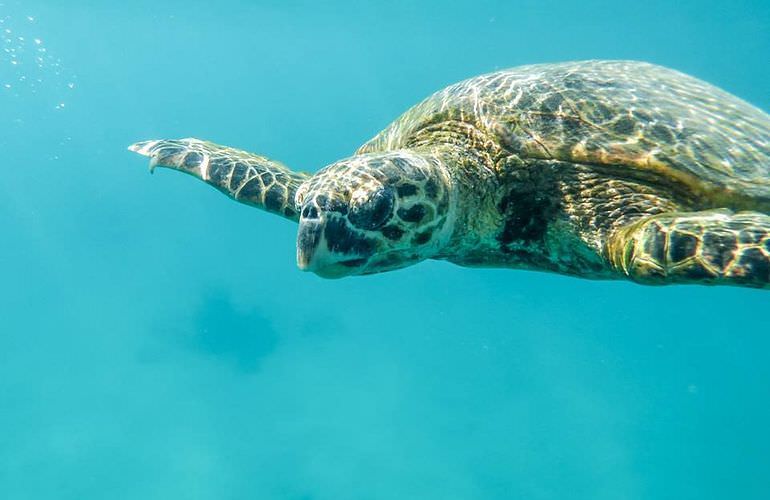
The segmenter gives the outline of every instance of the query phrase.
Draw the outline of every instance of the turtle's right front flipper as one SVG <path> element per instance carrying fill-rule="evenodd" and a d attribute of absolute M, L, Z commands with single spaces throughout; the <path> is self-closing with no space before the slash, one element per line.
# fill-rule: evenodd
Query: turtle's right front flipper
<path fill-rule="evenodd" d="M 611 238 L 608 246 L 610 260 L 618 270 L 639 282 L 651 284 L 686 283 L 734 285 L 762 288 L 770 288 L 770 216 L 756 212 L 734 212 L 724 209 L 698 212 L 680 213 L 664 213 L 644 218 L 621 229 Z"/>
<path fill-rule="evenodd" d="M 151 171 L 157 166 L 165 167 L 184 172 L 192 175 L 215 187 L 237 201 L 270 211 L 295 221 L 299 218 L 294 203 L 294 194 L 309 174 L 293 172 L 283 164 L 258 155 L 196 139 L 190 138 L 178 140 L 154 140 L 141 142 L 131 145 L 128 149 L 150 158 L 150 167 Z"/>

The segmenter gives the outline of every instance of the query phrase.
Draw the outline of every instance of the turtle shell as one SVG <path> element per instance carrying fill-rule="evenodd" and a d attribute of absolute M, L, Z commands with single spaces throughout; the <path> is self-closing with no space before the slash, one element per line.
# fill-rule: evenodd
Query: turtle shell
<path fill-rule="evenodd" d="M 770 207 L 770 116 L 752 105 L 712 85 L 676 71 L 647 63 L 628 61 L 585 61 L 579 62 L 524 66 L 479 76 L 448 87 L 436 93 L 408 111 L 360 149 L 359 153 L 406 148 L 462 139 L 487 154 L 499 165 L 501 157 L 515 155 L 521 158 L 541 158 L 604 168 L 610 176 L 644 178 L 650 186 L 675 184 L 712 205 L 732 206 L 737 208 Z"/>

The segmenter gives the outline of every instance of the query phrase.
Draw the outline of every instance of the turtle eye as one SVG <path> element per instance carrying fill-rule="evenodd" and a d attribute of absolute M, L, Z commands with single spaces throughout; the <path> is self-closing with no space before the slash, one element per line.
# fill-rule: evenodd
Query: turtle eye
<path fill-rule="evenodd" d="M 349 219 L 352 224 L 361 229 L 370 230 L 376 229 L 382 226 L 392 217 L 395 197 L 392 189 L 387 187 L 370 192 L 369 196 L 360 201 L 354 201 L 351 205 L 349 215 Z"/>

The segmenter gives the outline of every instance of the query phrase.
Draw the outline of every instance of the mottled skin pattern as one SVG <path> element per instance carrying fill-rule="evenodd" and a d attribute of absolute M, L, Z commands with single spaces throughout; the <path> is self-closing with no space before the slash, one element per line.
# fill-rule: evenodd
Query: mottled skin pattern
<path fill-rule="evenodd" d="M 427 258 L 445 259 L 461 265 L 538 269 L 592 278 L 629 278 L 646 284 L 695 283 L 770 287 L 770 115 L 702 81 L 659 66 L 629 61 L 587 61 L 519 67 L 473 78 L 439 91 L 401 116 L 349 158 L 328 166 L 312 176 L 296 173 L 266 158 L 196 140 L 150 141 L 131 148 L 152 158 L 153 163 L 192 173 L 241 201 L 265 208 L 299 222 L 298 264 L 326 277 L 379 272 L 402 267 Z"/>
<path fill-rule="evenodd" d="M 129 150 L 145 155 L 151 156 L 151 172 L 157 166 L 170 167 L 197 177 L 238 201 L 293 219 L 298 219 L 298 212 L 294 203 L 294 196 L 299 186 L 311 175 L 292 171 L 280 163 L 258 155 L 194 139 L 146 141 L 131 145 Z"/>
<path fill-rule="evenodd" d="M 328 166 L 300 187 L 296 194 L 296 205 L 302 207 L 302 219 L 298 235 L 298 264 L 326 277 L 337 277 L 349 274 L 367 274 L 399 268 L 433 256 L 445 247 L 454 225 L 450 205 L 456 205 L 449 187 L 451 183 L 448 172 L 440 166 L 440 160 L 435 156 L 411 154 L 408 150 L 378 154 L 363 154 Z M 313 265 L 313 261 L 320 259 L 325 265 Z M 340 264 L 328 266 L 329 261 Z"/>

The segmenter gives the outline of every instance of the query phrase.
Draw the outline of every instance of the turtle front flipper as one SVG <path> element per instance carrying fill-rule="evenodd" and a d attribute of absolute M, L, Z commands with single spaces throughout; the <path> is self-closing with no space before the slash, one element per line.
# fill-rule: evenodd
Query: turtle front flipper
<path fill-rule="evenodd" d="M 756 212 L 742 212 L 734 213 L 728 210 L 711 210 L 701 212 L 661 214 L 645 218 L 620 229 L 609 241 L 608 252 L 610 260 L 616 268 L 636 281 L 651 284 L 686 283 L 718 284 L 766 288 L 770 288 L 770 216 Z"/>
<path fill-rule="evenodd" d="M 237 201 L 275 213 L 297 222 L 299 215 L 294 203 L 294 196 L 298 188 L 309 175 L 292 171 L 283 164 L 258 155 L 196 139 L 189 138 L 177 140 L 154 140 L 141 142 L 131 145 L 128 149 L 150 158 L 150 167 L 151 173 L 156 166 L 171 168 L 194 176 L 215 187 L 219 190 Z"/>

